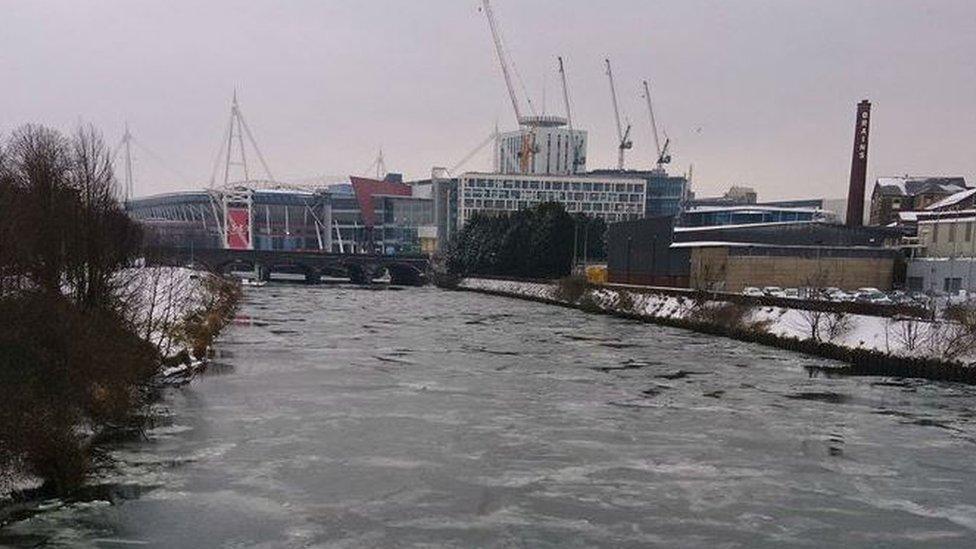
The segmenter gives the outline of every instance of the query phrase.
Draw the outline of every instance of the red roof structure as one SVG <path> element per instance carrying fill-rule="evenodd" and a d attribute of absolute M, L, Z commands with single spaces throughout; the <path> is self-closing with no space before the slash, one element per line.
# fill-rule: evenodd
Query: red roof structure
<path fill-rule="evenodd" d="M 373 196 L 378 195 L 412 196 L 412 188 L 408 185 L 402 183 L 350 176 L 350 180 L 358 203 L 360 207 L 362 219 L 367 227 L 373 227 L 376 221 L 373 206 Z"/>

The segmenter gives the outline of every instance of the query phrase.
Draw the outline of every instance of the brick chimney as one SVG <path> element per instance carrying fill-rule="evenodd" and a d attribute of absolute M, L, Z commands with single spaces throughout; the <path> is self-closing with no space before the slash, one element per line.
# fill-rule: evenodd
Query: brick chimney
<path fill-rule="evenodd" d="M 846 225 L 850 227 L 858 227 L 863 225 L 866 170 L 867 162 L 871 104 L 868 100 L 862 100 L 857 106 L 857 111 L 855 123 L 854 140 L 846 216 Z"/>

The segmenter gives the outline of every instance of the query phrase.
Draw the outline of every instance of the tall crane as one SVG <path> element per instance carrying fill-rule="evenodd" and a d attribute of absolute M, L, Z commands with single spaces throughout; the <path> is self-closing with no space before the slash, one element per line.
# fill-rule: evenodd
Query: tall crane
<path fill-rule="evenodd" d="M 572 141 L 572 146 L 571 173 L 576 174 L 580 165 L 580 146 L 573 131 L 573 126 L 571 112 L 571 106 L 568 93 L 568 89 L 564 67 L 563 59 L 560 55 L 558 58 L 559 71 L 561 79 L 562 89 L 568 129 L 570 130 L 570 134 Z"/>
<path fill-rule="evenodd" d="M 628 123 L 625 130 L 622 127 L 611 66 L 609 59 L 605 59 L 606 67 L 606 73 L 608 77 L 610 86 L 611 96 L 614 112 L 618 137 L 618 170 L 624 169 L 625 151 L 632 148 L 633 144 L 629 137 L 632 126 Z"/>
<path fill-rule="evenodd" d="M 489 24 L 496 51 L 517 122 L 520 128 L 529 130 L 523 132 L 521 146 L 519 154 L 519 165 L 521 173 L 528 173 L 533 163 L 534 154 L 539 150 L 535 142 L 535 131 L 532 125 L 526 123 L 528 119 L 523 117 L 508 61 L 495 17 L 489 0 L 482 0 L 482 6 Z"/>
<path fill-rule="evenodd" d="M 670 141 L 665 133 L 666 140 L 663 149 L 660 143 L 658 131 L 655 118 L 652 101 L 647 80 L 643 80 L 644 93 L 647 103 L 654 140 L 657 154 L 656 164 L 658 169 L 663 169 L 664 164 L 670 163 L 671 157 L 668 149 Z"/>
<path fill-rule="evenodd" d="M 523 119 L 518 99 L 512 79 L 505 52 L 498 30 L 496 21 L 489 0 L 482 0 L 483 8 L 486 15 L 494 43 L 497 55 L 516 118 L 517 124 L 521 126 Z"/>

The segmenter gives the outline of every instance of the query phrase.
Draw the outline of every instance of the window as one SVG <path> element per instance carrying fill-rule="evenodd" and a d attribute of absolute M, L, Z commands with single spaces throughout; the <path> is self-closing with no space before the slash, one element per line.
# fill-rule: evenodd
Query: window
<path fill-rule="evenodd" d="M 955 242 L 956 238 L 956 226 L 957 224 L 953 222 L 949 224 L 949 227 L 948 242 Z"/>
<path fill-rule="evenodd" d="M 937 244 L 938 242 L 939 237 L 939 233 L 938 229 L 939 227 L 938 223 L 933 223 L 932 226 L 932 243 Z"/>
<path fill-rule="evenodd" d="M 973 222 L 967 222 L 966 225 L 965 238 L 966 242 L 971 241 L 972 236 Z"/>
<path fill-rule="evenodd" d="M 961 288 L 961 277 L 948 277 L 944 279 L 944 291 L 949 292 L 958 292 Z"/>

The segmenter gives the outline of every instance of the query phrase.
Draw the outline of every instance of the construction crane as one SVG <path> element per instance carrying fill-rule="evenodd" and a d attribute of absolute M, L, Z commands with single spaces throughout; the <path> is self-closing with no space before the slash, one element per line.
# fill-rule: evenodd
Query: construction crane
<path fill-rule="evenodd" d="M 489 0 L 482 0 L 482 6 L 486 16 L 495 46 L 496 52 L 502 71 L 517 123 L 520 128 L 529 130 L 523 132 L 521 146 L 519 154 L 519 167 L 521 173 L 528 173 L 533 163 L 534 154 L 539 150 L 535 142 L 535 135 L 534 126 L 527 124 L 528 119 L 523 117 L 508 61 L 495 17 Z M 531 101 L 529 103 L 531 109 Z"/>
<path fill-rule="evenodd" d="M 655 118 L 651 96 L 648 83 L 645 79 L 643 82 L 644 94 L 647 104 L 657 155 L 656 165 L 658 169 L 663 169 L 664 164 L 670 163 L 671 159 L 669 151 L 669 145 L 670 141 L 665 133 L 666 140 L 662 149 L 661 143 L 660 145 L 658 130 Z"/>
<path fill-rule="evenodd" d="M 632 148 L 633 144 L 629 137 L 632 126 L 628 123 L 625 130 L 622 126 L 611 66 L 609 59 L 605 59 L 606 67 L 606 73 L 608 77 L 610 86 L 611 96 L 614 112 L 618 137 L 618 161 L 617 170 L 624 170 L 625 155 L 625 151 Z"/>
<path fill-rule="evenodd" d="M 572 169 L 571 173 L 577 174 L 580 163 L 580 150 L 579 144 L 573 131 L 573 126 L 571 112 L 571 106 L 568 93 L 568 89 L 564 67 L 563 58 L 559 55 L 558 60 L 559 71 L 560 75 L 567 122 L 567 126 L 570 131 L 570 136 L 573 141 L 572 146 L 572 159 L 571 163 Z"/>

